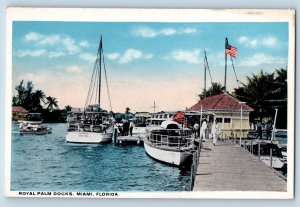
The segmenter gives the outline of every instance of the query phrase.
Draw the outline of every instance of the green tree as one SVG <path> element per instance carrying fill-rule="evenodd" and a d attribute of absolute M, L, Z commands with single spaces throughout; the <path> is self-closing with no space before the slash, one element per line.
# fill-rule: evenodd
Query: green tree
<path fill-rule="evenodd" d="M 217 95 L 224 92 L 225 88 L 219 83 L 215 82 L 216 83 L 212 83 L 212 86 L 206 90 L 203 89 L 202 93 L 198 95 L 200 99 L 204 99 L 205 97 L 214 96 L 212 95 Z"/>
<path fill-rule="evenodd" d="M 251 120 L 258 118 L 261 122 L 263 118 L 274 118 L 275 107 L 279 109 L 278 120 L 286 120 L 286 116 L 287 110 L 286 106 L 287 100 L 287 94 L 286 69 L 280 69 L 273 73 L 267 73 L 262 71 L 258 74 L 253 74 L 247 77 L 247 84 L 242 83 L 242 87 L 234 89 L 233 95 L 238 99 L 245 102 L 255 110 L 255 111 L 251 113 Z M 279 127 L 286 127 L 286 124 L 283 122 L 279 124 Z"/>
<path fill-rule="evenodd" d="M 47 100 L 46 104 L 48 105 L 47 108 L 47 110 L 52 111 L 55 109 L 58 109 L 58 100 L 57 102 L 56 98 L 48 96 L 46 99 Z"/>
<path fill-rule="evenodd" d="M 67 112 L 71 111 L 72 107 L 70 105 L 66 105 L 68 106 L 65 106 L 65 111 Z"/>

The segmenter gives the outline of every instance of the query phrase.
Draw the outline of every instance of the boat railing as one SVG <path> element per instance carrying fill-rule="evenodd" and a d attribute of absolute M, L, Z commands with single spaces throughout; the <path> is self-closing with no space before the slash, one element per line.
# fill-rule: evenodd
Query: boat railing
<path fill-rule="evenodd" d="M 155 134 L 151 134 L 148 140 L 152 145 L 162 147 L 168 147 L 173 148 L 175 147 L 179 149 L 183 147 L 187 147 L 191 145 L 193 142 L 193 140 L 190 134 L 184 135 L 171 135 Z"/>

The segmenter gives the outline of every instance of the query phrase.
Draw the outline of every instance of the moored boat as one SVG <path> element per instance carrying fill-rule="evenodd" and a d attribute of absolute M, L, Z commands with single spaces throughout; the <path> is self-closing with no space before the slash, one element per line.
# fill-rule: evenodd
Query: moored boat
<path fill-rule="evenodd" d="M 147 154 L 151 157 L 159 161 L 173 165 L 177 166 L 181 166 L 187 163 L 188 159 L 192 156 L 191 151 L 194 148 L 192 136 L 192 130 L 185 128 L 180 128 L 177 122 L 168 120 L 162 123 L 160 127 L 155 127 L 149 128 L 146 137 L 144 140 L 144 147 Z"/>
<path fill-rule="evenodd" d="M 30 134 L 43 135 L 52 133 L 52 128 L 49 127 L 45 125 L 39 124 L 24 123 L 20 123 L 22 124 L 22 127 L 20 127 L 20 134 L 23 135 Z"/>
<path fill-rule="evenodd" d="M 252 151 L 255 156 L 259 156 L 260 160 L 269 166 L 276 169 L 280 169 L 286 167 L 287 161 L 286 157 L 284 157 L 281 150 L 278 146 L 278 142 L 266 141 L 256 140 L 251 142 L 247 142 L 246 145 L 249 151 Z M 252 148 L 251 150 L 251 146 L 252 144 Z M 271 157 L 272 154 L 272 159 Z"/>
<path fill-rule="evenodd" d="M 100 106 L 101 94 L 101 73 L 102 65 L 105 72 L 106 86 L 108 86 L 107 81 L 105 64 L 104 63 L 104 59 L 102 43 L 102 35 L 100 41 L 100 42 L 92 76 L 88 93 L 85 106 L 83 112 L 77 113 L 74 119 L 70 119 L 69 126 L 66 135 L 66 141 L 73 143 L 99 143 L 108 142 L 112 140 L 113 130 L 113 122 L 112 113 L 102 109 Z M 107 92 L 110 104 L 109 90 L 107 87 Z M 93 100 L 97 103 L 92 103 Z"/>

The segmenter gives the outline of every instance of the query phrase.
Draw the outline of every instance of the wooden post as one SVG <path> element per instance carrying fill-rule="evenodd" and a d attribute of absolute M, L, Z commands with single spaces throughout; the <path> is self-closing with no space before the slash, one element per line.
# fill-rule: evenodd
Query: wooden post
<path fill-rule="evenodd" d="M 272 148 L 270 148 L 270 167 L 272 167 Z"/>
<path fill-rule="evenodd" d="M 260 142 L 258 142 L 258 157 L 260 161 Z"/>
<path fill-rule="evenodd" d="M 225 74 L 224 85 L 224 89 L 226 93 L 226 85 L 227 71 L 227 55 L 225 50 Z M 226 42 L 228 41 L 226 37 L 225 42 L 225 49 L 226 51 L 226 47 L 228 43 Z"/>

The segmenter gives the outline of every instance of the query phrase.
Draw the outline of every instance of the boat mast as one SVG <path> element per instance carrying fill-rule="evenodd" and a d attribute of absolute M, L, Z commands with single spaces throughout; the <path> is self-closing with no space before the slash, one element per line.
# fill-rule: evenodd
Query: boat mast
<path fill-rule="evenodd" d="M 103 48 L 102 47 L 102 34 L 101 36 L 100 43 L 98 51 L 99 63 L 99 92 L 98 96 L 99 94 L 98 100 L 99 108 L 100 110 L 101 96 L 101 62 L 102 62 L 101 60 Z"/>

